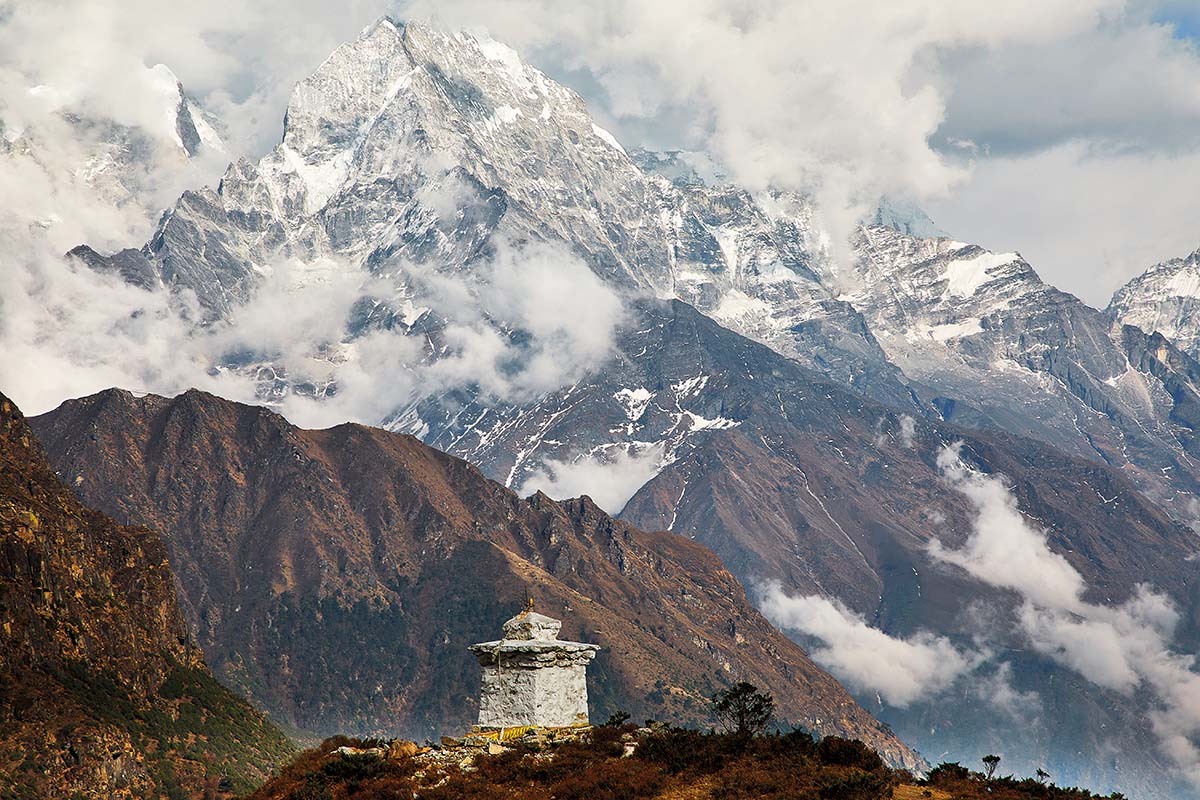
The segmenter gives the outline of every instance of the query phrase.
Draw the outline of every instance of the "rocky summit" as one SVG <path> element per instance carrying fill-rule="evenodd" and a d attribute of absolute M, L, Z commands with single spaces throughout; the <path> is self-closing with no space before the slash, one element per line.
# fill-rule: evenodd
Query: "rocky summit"
<path fill-rule="evenodd" d="M 1200 250 L 1187 256 L 1169 260 L 1153 266 L 1117 290 L 1110 301 L 1108 312 L 1119 323 L 1135 326 L 1148 334 L 1159 334 L 1193 358 L 1200 357 Z"/>
<path fill-rule="evenodd" d="M 147 797 L 228 797 L 251 790 L 292 754 L 292 744 L 261 714 L 215 681 L 190 638 L 178 607 L 166 550 L 157 533 L 142 527 L 125 527 L 82 505 L 55 476 L 21 414 L 7 398 L 0 396 L 0 621 L 4 635 L 0 645 L 0 793 L 14 797 L 142 798 Z"/>

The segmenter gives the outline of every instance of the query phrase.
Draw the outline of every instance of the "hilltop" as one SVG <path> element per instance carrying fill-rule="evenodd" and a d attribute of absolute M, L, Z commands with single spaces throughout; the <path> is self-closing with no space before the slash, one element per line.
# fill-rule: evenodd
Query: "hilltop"
<path fill-rule="evenodd" d="M 396 757 L 349 754 L 338 749 L 364 744 L 340 736 L 304 753 L 277 777 L 251 796 L 251 800 L 299 800 L 303 798 L 462 800 L 693 800 L 779 800 L 799 798 L 830 800 L 975 800 L 1086 800 L 1102 798 L 1085 790 L 1060 788 L 1034 779 L 988 778 L 957 764 L 940 765 L 924 781 L 907 772 L 888 768 L 876 753 L 858 741 L 832 737 L 817 740 L 801 730 L 743 740 L 733 734 L 706 733 L 678 728 L 643 728 L 629 725 L 597 727 L 590 741 L 561 744 L 544 750 L 522 744 L 489 754 L 486 750 L 455 763 L 439 763 L 435 752 L 411 755 L 401 747 Z"/>

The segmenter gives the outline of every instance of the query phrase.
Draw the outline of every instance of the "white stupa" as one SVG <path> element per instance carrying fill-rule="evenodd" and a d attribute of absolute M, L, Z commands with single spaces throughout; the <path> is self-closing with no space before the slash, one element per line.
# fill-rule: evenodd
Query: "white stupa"
<path fill-rule="evenodd" d="M 586 667 L 600 649 L 597 645 L 557 640 L 562 622 L 533 611 L 532 602 L 526 610 L 503 624 L 503 639 L 469 646 L 483 668 L 478 725 L 482 728 L 505 728 L 525 726 L 564 727 L 589 724 L 586 678 Z"/>

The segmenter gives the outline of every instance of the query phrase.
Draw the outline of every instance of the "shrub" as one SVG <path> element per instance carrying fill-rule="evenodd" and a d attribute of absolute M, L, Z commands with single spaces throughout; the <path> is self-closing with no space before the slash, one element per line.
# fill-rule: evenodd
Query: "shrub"
<path fill-rule="evenodd" d="M 637 758 L 660 765 L 670 774 L 675 775 L 687 770 L 707 774 L 720 770 L 734 754 L 735 748 L 732 737 L 682 728 L 669 728 L 646 738 L 640 743 L 636 753 Z"/>
<path fill-rule="evenodd" d="M 816 756 L 823 764 L 858 768 L 870 772 L 881 770 L 885 767 L 882 759 L 876 752 L 860 741 L 856 740 L 849 740 L 834 736 L 827 736 L 820 741 L 816 748 Z"/>
<path fill-rule="evenodd" d="M 852 770 L 827 779 L 821 786 L 818 796 L 824 800 L 873 800 L 890 796 L 894 781 L 891 775 L 886 773 L 874 773 Z"/>
<path fill-rule="evenodd" d="M 631 800 L 635 798 L 652 798 L 659 794 L 666 783 L 666 776 L 661 770 L 652 765 L 633 759 L 607 760 L 587 770 L 579 771 L 566 776 L 551 787 L 551 795 L 558 800 Z"/>
<path fill-rule="evenodd" d="M 970 775 L 969 769 L 956 762 L 943 762 L 928 772 L 927 783 L 934 786 L 939 786 L 967 780 Z"/>

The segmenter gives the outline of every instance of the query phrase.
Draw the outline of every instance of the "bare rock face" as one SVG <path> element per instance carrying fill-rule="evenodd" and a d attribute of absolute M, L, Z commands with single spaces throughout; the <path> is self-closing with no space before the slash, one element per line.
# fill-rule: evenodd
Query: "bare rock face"
<path fill-rule="evenodd" d="M 504 639 L 472 645 L 469 649 L 476 655 L 483 670 L 480 700 L 479 726 L 503 728 L 523 726 L 562 727 L 587 724 L 589 720 L 586 675 L 586 668 L 600 649 L 597 645 L 557 640 L 562 622 L 528 609 L 509 620 L 503 625 Z"/>

